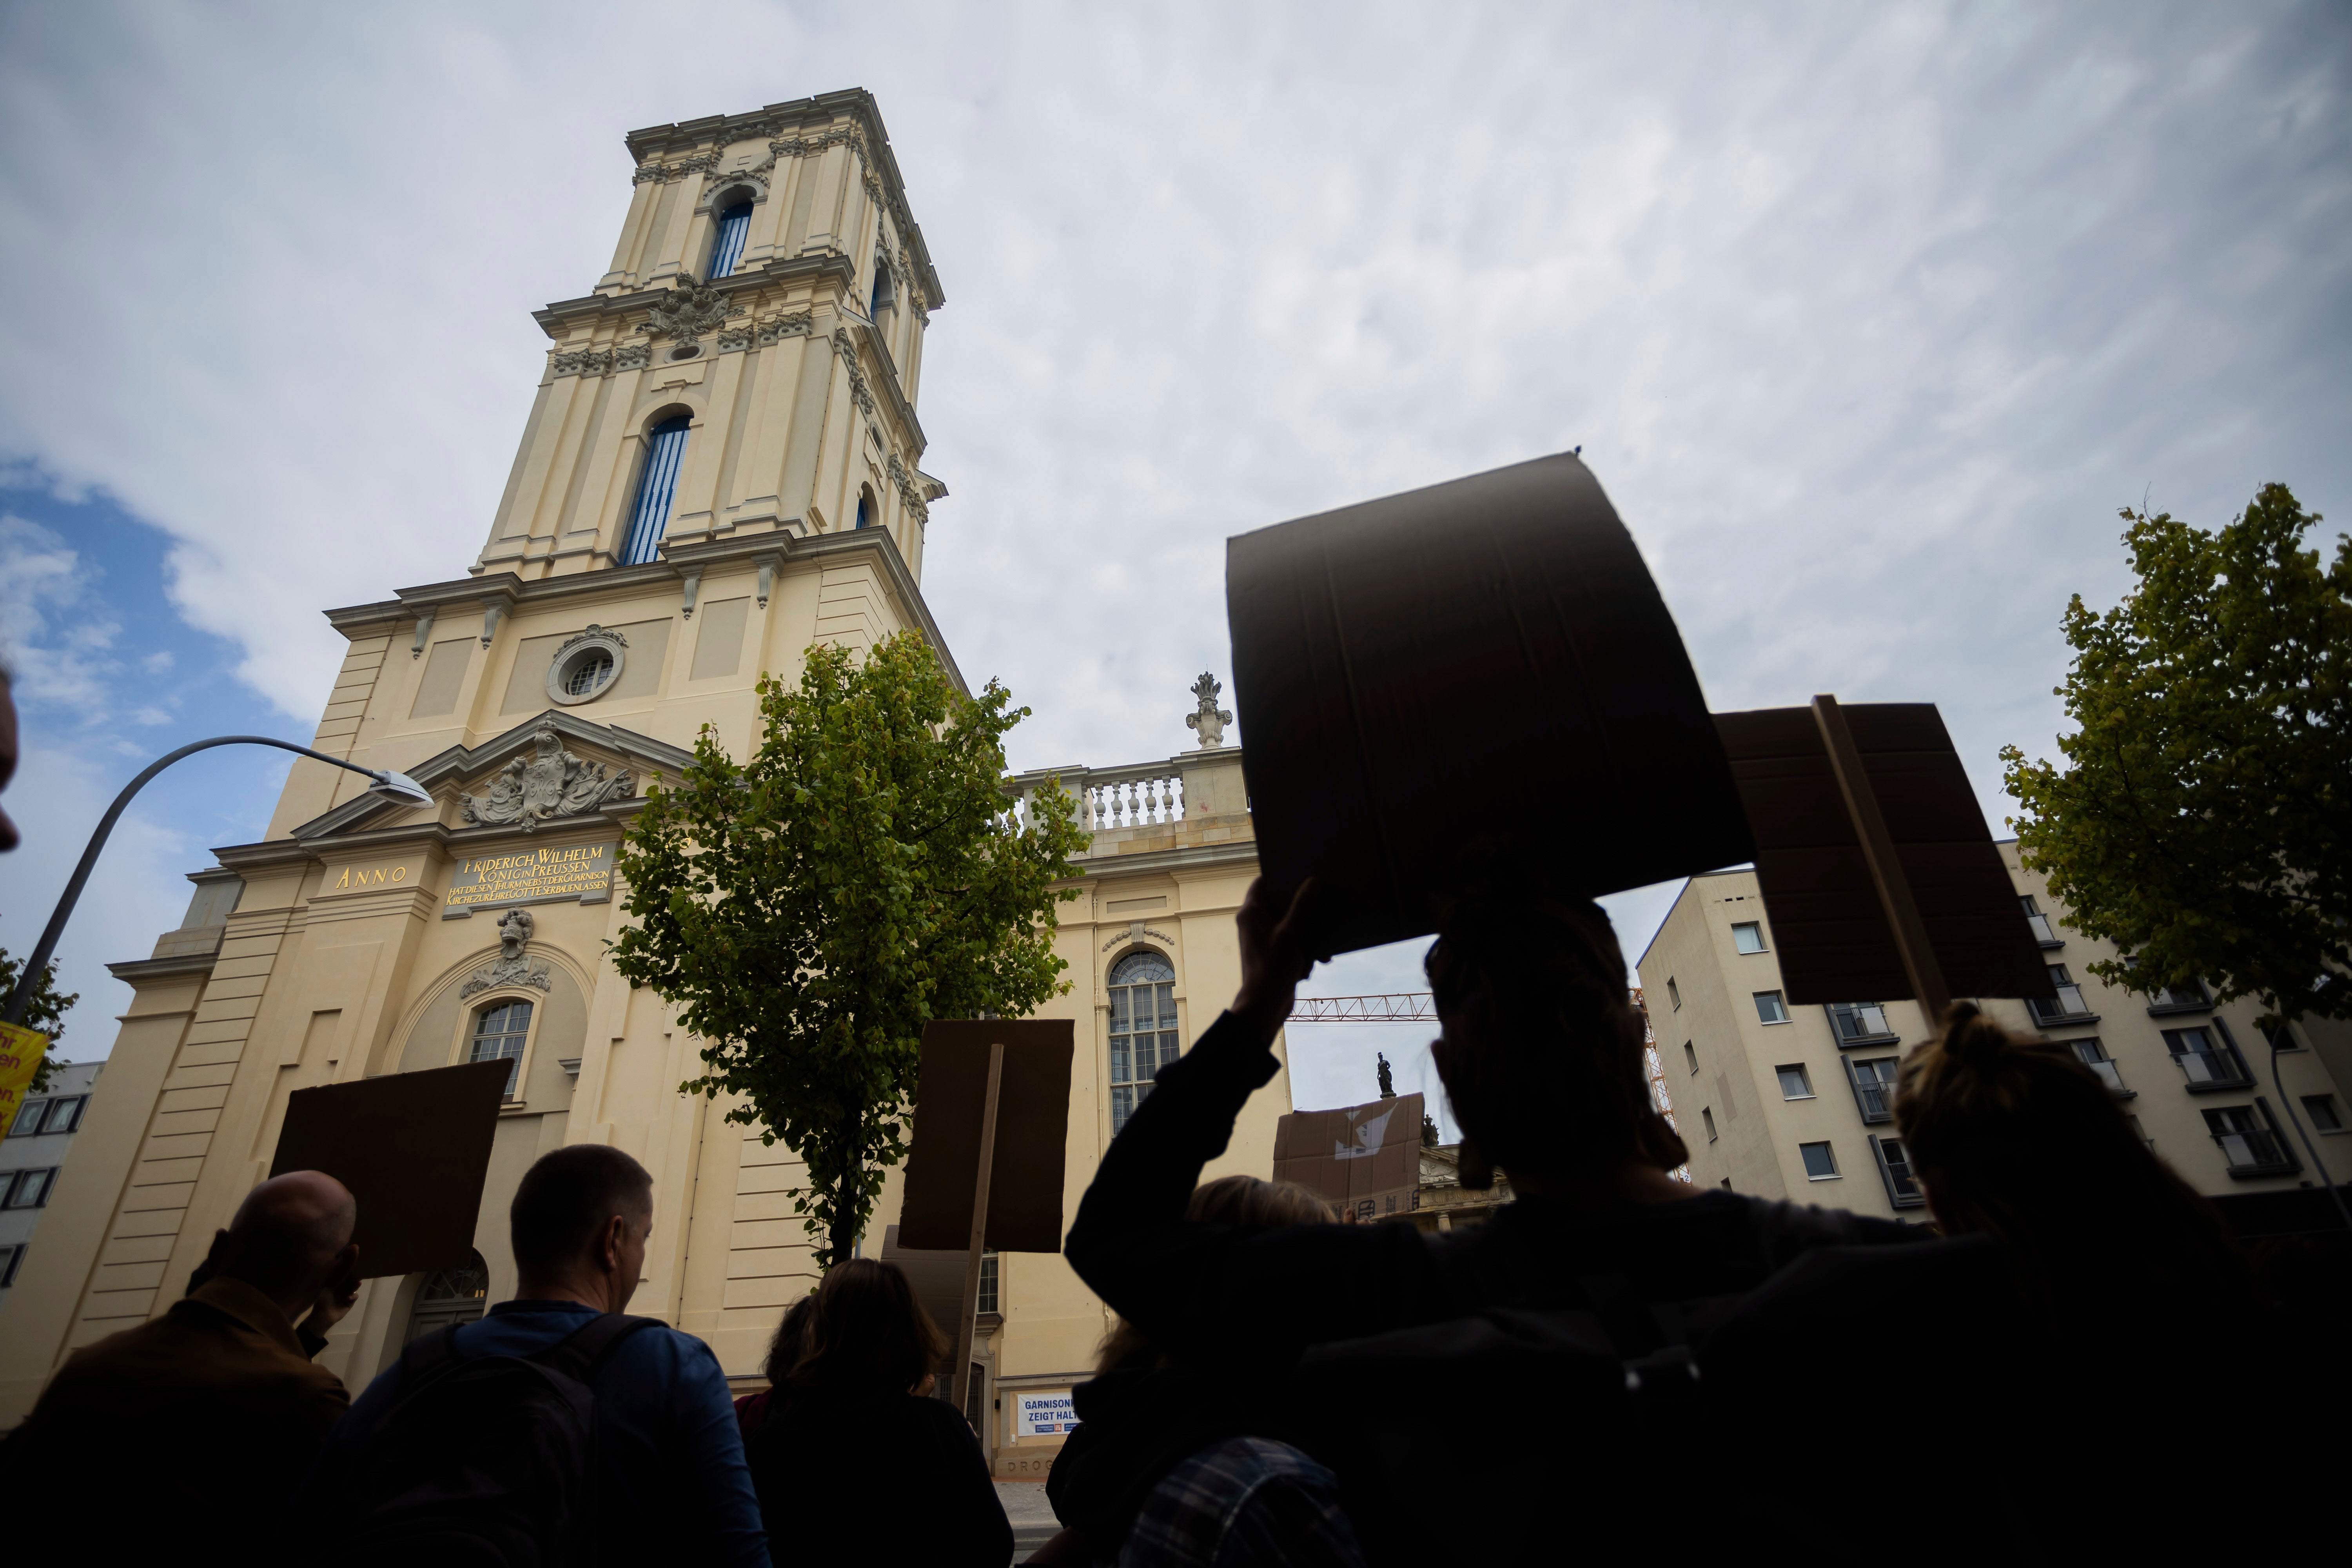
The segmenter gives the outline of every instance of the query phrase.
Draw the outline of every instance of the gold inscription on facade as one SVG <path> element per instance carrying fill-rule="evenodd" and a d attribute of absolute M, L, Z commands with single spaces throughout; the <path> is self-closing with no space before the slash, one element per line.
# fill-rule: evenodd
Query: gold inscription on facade
<path fill-rule="evenodd" d="M 404 881 L 407 872 L 405 865 L 388 868 L 346 868 L 332 886 L 333 891 L 379 885 L 401 884 Z"/>
<path fill-rule="evenodd" d="M 593 902 L 610 896 L 614 844 L 599 844 L 486 855 L 462 859 L 454 869 L 444 908 L 455 910 L 482 905 L 577 898 Z"/>

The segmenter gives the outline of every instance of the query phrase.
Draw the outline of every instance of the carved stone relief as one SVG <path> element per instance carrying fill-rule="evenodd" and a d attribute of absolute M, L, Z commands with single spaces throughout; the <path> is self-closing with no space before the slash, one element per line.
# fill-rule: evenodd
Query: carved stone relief
<path fill-rule="evenodd" d="M 731 317 L 749 313 L 749 306 L 730 306 L 723 293 L 714 286 L 681 277 L 674 292 L 652 304 L 647 319 L 640 330 L 651 336 L 668 336 L 682 342 L 694 341 Z"/>
<path fill-rule="evenodd" d="M 542 822 L 586 815 L 611 802 L 633 798 L 632 773 L 625 768 L 615 773 L 567 752 L 552 725 L 543 724 L 533 733 L 535 754 L 513 759 L 495 775 L 484 797 L 460 793 L 461 816 L 467 823 L 480 826 L 520 826 L 528 833 Z"/>
<path fill-rule="evenodd" d="M 500 955 L 489 964 L 475 972 L 460 988 L 459 996 L 466 999 L 484 991 L 520 984 L 552 991 L 551 961 L 530 959 L 525 949 L 535 931 L 535 920 L 526 909 L 508 910 L 497 924 L 500 941 Z"/>

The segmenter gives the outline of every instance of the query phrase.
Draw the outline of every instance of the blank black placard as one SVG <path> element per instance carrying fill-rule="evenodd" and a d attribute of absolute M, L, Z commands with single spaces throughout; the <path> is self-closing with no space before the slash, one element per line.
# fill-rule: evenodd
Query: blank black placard
<path fill-rule="evenodd" d="M 984 1246 L 998 1251 L 1057 1252 L 1061 1245 L 1066 1141 L 1076 1025 L 1070 1020 L 985 1021 L 941 1020 L 926 1025 L 898 1235 L 899 1245 L 915 1251 L 950 1250 L 965 1257 L 969 1247 L 991 1045 L 1005 1044 Z"/>
<path fill-rule="evenodd" d="M 509 1063 L 499 1059 L 292 1091 L 269 1173 L 315 1170 L 337 1178 L 355 1195 L 361 1276 L 373 1278 L 464 1267 L 471 1258 L 478 1210 Z"/>
<path fill-rule="evenodd" d="M 1261 868 L 1277 888 L 1318 874 L 1333 893 L 1333 952 L 1413 937 L 1435 928 L 1439 900 L 1475 844 L 1486 839 L 1562 890 L 1592 896 L 1749 858 L 1751 850 L 1739 800 L 1681 638 L 1637 550 L 1594 478 L 1576 457 L 1560 455 L 1278 525 L 1228 540 L 1227 588 L 1235 695 Z"/>
<path fill-rule="evenodd" d="M 1716 721 L 1755 837 L 1757 873 L 1770 921 L 1786 1000 L 1795 1004 L 1822 1004 L 1910 998 L 1913 993 L 1811 708 L 1793 708 L 1719 714 Z M 1951 741 L 1933 704 L 1841 705 L 1952 996 L 2053 998 L 2048 971 Z"/>

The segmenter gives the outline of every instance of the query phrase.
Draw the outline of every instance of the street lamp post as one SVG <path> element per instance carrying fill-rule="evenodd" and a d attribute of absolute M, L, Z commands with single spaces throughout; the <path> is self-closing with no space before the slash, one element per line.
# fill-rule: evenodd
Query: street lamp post
<path fill-rule="evenodd" d="M 250 743 L 277 747 L 362 774 L 372 779 L 369 793 L 391 801 L 430 805 L 431 794 L 405 774 L 387 770 L 374 770 L 308 748 L 269 737 L 237 735 L 215 738 L 184 746 L 156 760 L 140 773 L 118 795 L 99 824 L 23 971 L 6 1006 L 5 1022 L 21 1024 L 71 913 L 113 826 L 134 795 L 163 769 L 199 751 L 227 744 Z"/>

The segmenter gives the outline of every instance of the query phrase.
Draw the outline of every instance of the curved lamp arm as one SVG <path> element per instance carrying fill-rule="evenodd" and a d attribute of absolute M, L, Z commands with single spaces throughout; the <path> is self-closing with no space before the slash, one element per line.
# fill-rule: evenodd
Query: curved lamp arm
<path fill-rule="evenodd" d="M 373 770 L 300 745 L 268 737 L 234 734 L 188 744 L 158 759 L 137 775 L 118 795 L 99 824 L 23 971 L 5 1009 L 6 1023 L 21 1024 L 76 903 L 113 827 L 133 796 L 160 772 L 180 760 L 202 750 L 228 744 L 249 743 L 276 747 L 363 774 L 373 780 L 368 793 L 393 801 L 414 805 L 431 805 L 431 794 L 404 774 L 388 770 Z"/>

